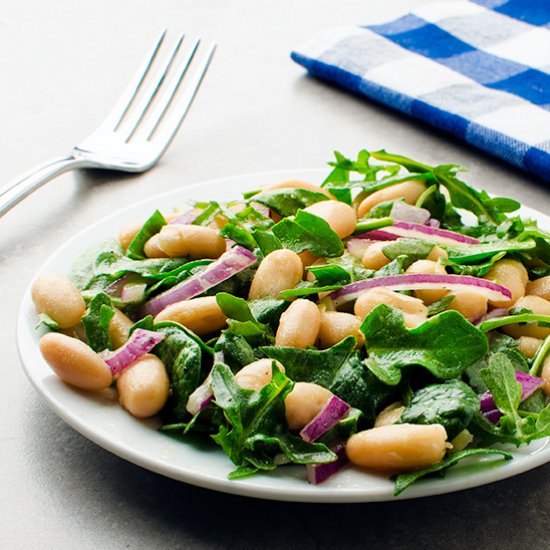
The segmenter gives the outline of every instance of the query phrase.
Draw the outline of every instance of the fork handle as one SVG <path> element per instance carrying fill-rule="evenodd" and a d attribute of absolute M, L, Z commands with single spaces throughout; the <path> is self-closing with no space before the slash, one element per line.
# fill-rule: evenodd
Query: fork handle
<path fill-rule="evenodd" d="M 35 167 L 9 182 L 0 189 L 0 217 L 39 187 L 55 177 L 70 170 L 81 168 L 90 167 L 91 162 L 70 155 L 63 157 L 50 160 Z"/>

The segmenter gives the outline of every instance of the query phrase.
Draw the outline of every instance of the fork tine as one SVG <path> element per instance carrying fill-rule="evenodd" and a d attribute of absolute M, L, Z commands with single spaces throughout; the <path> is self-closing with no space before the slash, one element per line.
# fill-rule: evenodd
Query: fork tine
<path fill-rule="evenodd" d="M 171 105 L 173 101 L 179 86 L 184 78 L 188 64 L 185 66 L 175 84 L 174 89 L 167 102 L 154 120 L 156 121 L 145 135 L 147 140 L 152 141 L 156 144 L 162 147 L 162 153 L 170 145 L 192 103 L 206 73 L 215 52 L 216 44 L 212 43 L 206 49 L 201 58 L 194 60 L 194 71 L 184 83 L 185 87 L 174 105 Z M 169 116 L 165 116 L 166 112 L 172 106 L 172 110 Z"/>
<path fill-rule="evenodd" d="M 177 37 L 175 44 L 165 59 L 162 65 L 156 74 L 152 82 L 148 83 L 144 86 L 145 91 L 143 95 L 132 108 L 121 126 L 117 130 L 121 139 L 126 142 L 130 139 L 144 118 L 157 96 L 178 55 L 185 36 L 184 32 Z"/>
<path fill-rule="evenodd" d="M 140 139 L 144 139 L 149 140 L 159 122 L 166 110 L 173 100 L 179 85 L 190 65 L 200 43 L 200 39 L 195 39 L 193 43 L 186 50 L 178 66 L 174 68 L 174 72 L 170 76 L 170 80 L 166 84 L 162 93 L 152 108 L 146 121 L 145 119 L 139 128 L 139 132 Z"/>
<path fill-rule="evenodd" d="M 151 49 L 149 54 L 143 62 L 134 76 L 130 81 L 123 93 L 114 107 L 101 124 L 100 128 L 111 131 L 117 128 L 131 106 L 142 84 L 154 61 L 167 33 L 167 28 L 161 34 Z"/>

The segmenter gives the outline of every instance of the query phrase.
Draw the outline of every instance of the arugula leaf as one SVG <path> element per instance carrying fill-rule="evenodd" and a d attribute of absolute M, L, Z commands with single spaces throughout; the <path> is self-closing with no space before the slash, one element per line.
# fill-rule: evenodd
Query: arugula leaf
<path fill-rule="evenodd" d="M 550 404 L 537 413 L 523 410 L 519 410 L 522 398 L 522 385 L 516 380 L 514 367 L 505 354 L 500 353 L 494 355 L 491 359 L 488 367 L 481 372 L 481 376 L 492 395 L 496 406 L 503 414 L 497 426 L 478 418 L 476 422 L 477 426 L 486 432 L 490 437 L 502 442 L 511 441 L 518 445 L 532 441 L 550 435 Z"/>
<path fill-rule="evenodd" d="M 517 240 L 501 240 L 493 242 L 467 245 L 445 245 L 450 259 L 459 264 L 472 262 L 484 259 L 495 255 L 502 252 L 514 252 L 532 250 L 536 245 L 535 241 L 531 239 L 521 241 Z"/>
<path fill-rule="evenodd" d="M 362 324 L 361 329 L 365 337 L 365 346 L 368 356 L 364 363 L 383 383 L 396 386 L 401 380 L 401 370 L 412 365 L 421 365 L 439 379 L 446 380 L 460 376 L 465 369 L 488 352 L 487 340 L 482 332 L 466 320 L 461 314 L 452 310 L 443 312 L 429 319 L 421 325 L 413 329 L 409 329 L 404 325 L 402 312 L 385 304 L 380 304 L 368 314 Z"/>
<path fill-rule="evenodd" d="M 466 369 L 465 374 L 469 384 L 479 395 L 487 390 L 487 386 L 483 381 L 480 374 L 489 364 L 491 358 L 498 353 L 504 353 L 512 363 L 516 371 L 529 372 L 529 365 L 523 353 L 519 350 L 517 341 L 513 338 L 505 334 L 497 332 L 491 332 L 487 335 L 489 346 L 488 354 L 476 362 Z"/>
<path fill-rule="evenodd" d="M 537 323 L 539 326 L 546 327 L 550 326 L 550 315 L 544 315 L 524 313 L 519 315 L 511 315 L 488 320 L 483 322 L 479 325 L 479 329 L 484 332 L 487 332 L 496 328 L 507 325 L 521 323 Z"/>
<path fill-rule="evenodd" d="M 441 384 L 432 384 L 424 387 L 417 391 L 399 418 L 399 423 L 425 424 L 440 424 L 444 426 L 449 440 L 452 439 L 468 426 L 480 406 L 478 395 L 466 384 L 458 380 L 451 380 Z"/>
<path fill-rule="evenodd" d="M 145 223 L 130 243 L 126 253 L 129 258 L 134 259 L 142 259 L 146 258 L 143 248 L 145 244 L 151 237 L 159 232 L 163 226 L 167 224 L 166 220 L 160 212 L 156 210 Z"/>
<path fill-rule="evenodd" d="M 463 459 L 480 455 L 500 455 L 505 460 L 510 460 L 514 457 L 508 452 L 503 450 L 488 448 L 469 448 L 461 451 L 450 453 L 439 463 L 424 469 L 411 472 L 401 473 L 394 477 L 395 483 L 393 496 L 397 496 L 414 483 L 420 479 L 431 474 L 443 472 Z"/>
<path fill-rule="evenodd" d="M 111 298 L 105 293 L 99 293 L 91 300 L 88 311 L 82 318 L 82 321 L 86 335 L 88 344 L 94 351 L 99 352 L 110 348 L 109 325 L 111 320 L 115 313 L 113 307 Z"/>
<path fill-rule="evenodd" d="M 483 263 L 477 264 L 463 264 L 459 262 L 456 262 L 448 258 L 440 258 L 439 262 L 446 267 L 448 267 L 456 274 L 480 277 L 484 277 L 490 270 L 496 262 L 506 256 L 507 251 L 502 251 L 495 254 Z"/>
<path fill-rule="evenodd" d="M 337 457 L 325 445 L 317 443 L 310 444 L 289 433 L 286 424 L 284 399 L 293 387 L 293 382 L 275 366 L 272 371 L 272 381 L 258 392 L 239 388 L 229 368 L 225 365 L 217 364 L 212 371 L 212 388 L 216 405 L 222 409 L 229 425 L 221 425 L 217 434 L 212 436 L 232 461 L 239 467 L 232 477 L 246 475 L 257 470 L 272 470 L 278 465 L 275 459 L 276 453 L 283 452 L 290 461 L 301 464 L 333 462 Z"/>
<path fill-rule="evenodd" d="M 272 230 L 276 237 L 280 240 L 284 247 L 298 253 L 308 250 L 314 255 L 318 257 L 331 257 L 342 256 L 344 249 L 341 240 L 325 220 L 313 214 L 301 210 L 296 214 L 295 219 L 285 218 L 273 226 Z"/>
<path fill-rule="evenodd" d="M 253 197 L 253 201 L 257 202 L 266 206 L 281 216 L 285 217 L 295 215 L 298 210 L 303 209 L 318 202 L 329 200 L 329 197 L 322 193 L 300 188 L 285 188 L 265 191 Z"/>

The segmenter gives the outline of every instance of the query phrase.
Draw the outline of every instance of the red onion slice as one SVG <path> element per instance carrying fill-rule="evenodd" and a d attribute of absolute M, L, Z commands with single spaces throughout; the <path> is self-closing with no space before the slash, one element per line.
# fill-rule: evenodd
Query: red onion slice
<path fill-rule="evenodd" d="M 351 408 L 348 404 L 336 396 L 334 394 L 327 402 L 319 413 L 300 431 L 300 435 L 304 441 L 310 443 L 315 441 L 340 421 L 348 413 Z"/>
<path fill-rule="evenodd" d="M 134 284 L 130 283 L 123 286 L 121 293 L 121 300 L 123 303 L 138 302 L 142 301 L 145 295 L 147 284 L 143 283 Z"/>
<path fill-rule="evenodd" d="M 397 220 L 425 225 L 428 220 L 430 219 L 431 215 L 430 211 L 426 209 L 411 205 L 403 201 L 395 201 L 390 212 L 389 217 L 395 220 Z"/>
<path fill-rule="evenodd" d="M 104 351 L 99 354 L 102 359 L 109 365 L 113 376 L 123 371 L 138 359 L 150 351 L 161 341 L 166 337 L 163 333 L 137 328 L 132 334 L 127 342 L 115 351 Z"/>
<path fill-rule="evenodd" d="M 348 460 L 345 449 L 346 445 L 344 442 L 338 444 L 331 449 L 337 456 L 337 460 L 333 462 L 322 464 L 309 464 L 306 466 L 307 472 L 307 477 L 309 482 L 316 485 L 325 481 L 340 470 L 344 466 L 348 463 Z"/>
<path fill-rule="evenodd" d="M 453 231 L 445 230 L 421 224 L 402 221 L 394 221 L 393 225 L 385 227 L 383 230 L 373 230 L 356 236 L 356 238 L 363 238 L 379 240 L 394 240 L 400 237 L 404 237 L 422 239 L 442 244 L 480 244 L 479 240 Z"/>
<path fill-rule="evenodd" d="M 474 290 L 480 292 L 489 299 L 494 300 L 511 299 L 511 293 L 507 288 L 490 281 L 472 276 L 458 275 L 426 274 L 403 274 L 362 280 L 345 286 L 328 295 L 336 307 L 340 305 L 356 299 L 362 293 L 372 288 L 385 287 L 391 290 L 419 290 L 434 289 L 457 290 Z"/>
<path fill-rule="evenodd" d="M 171 224 L 178 224 L 189 225 L 193 223 L 193 222 L 202 211 L 201 209 L 197 208 L 193 208 L 178 215 L 169 222 Z"/>
<path fill-rule="evenodd" d="M 215 261 L 210 264 L 202 271 L 192 276 L 166 291 L 158 295 L 147 302 L 142 309 L 142 315 L 156 315 L 168 306 L 174 303 L 192 298 L 201 294 L 207 290 L 226 280 L 255 263 L 257 259 L 255 255 L 244 247 L 236 246 L 226 252 Z"/>

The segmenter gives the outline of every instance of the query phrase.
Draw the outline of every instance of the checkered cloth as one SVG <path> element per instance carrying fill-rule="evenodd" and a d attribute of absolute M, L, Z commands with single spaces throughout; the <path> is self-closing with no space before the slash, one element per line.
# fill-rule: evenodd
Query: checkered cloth
<path fill-rule="evenodd" d="M 475 0 L 429 4 L 386 24 L 332 29 L 316 37 L 292 53 L 292 58 L 315 76 L 335 83 L 349 90 L 366 96 L 453 134 L 478 148 L 493 154 L 545 180 L 550 182 L 550 0 Z"/>

